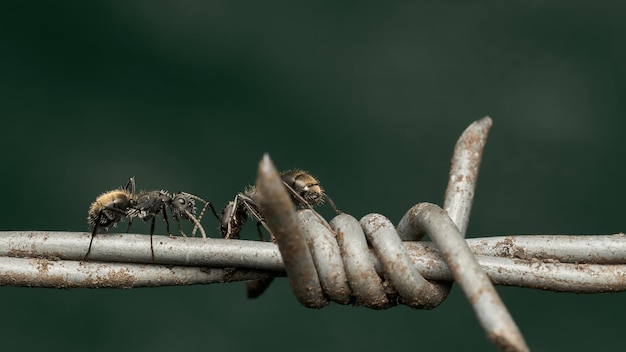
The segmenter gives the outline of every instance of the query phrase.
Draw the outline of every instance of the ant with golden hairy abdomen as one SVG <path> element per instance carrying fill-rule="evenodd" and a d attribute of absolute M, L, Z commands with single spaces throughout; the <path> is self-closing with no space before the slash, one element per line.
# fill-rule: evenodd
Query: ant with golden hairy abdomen
<path fill-rule="evenodd" d="M 153 237 L 155 228 L 155 221 L 158 214 L 162 212 L 168 234 L 171 236 L 169 220 L 167 214 L 167 208 L 170 208 L 173 218 L 177 221 L 179 232 L 185 236 L 179 219 L 185 219 L 194 223 L 194 229 L 199 228 L 204 239 L 206 234 L 198 219 L 202 217 L 206 208 L 210 208 L 216 218 L 219 218 L 212 204 L 195 195 L 185 192 L 179 192 L 171 195 L 165 190 L 151 191 L 145 191 L 135 194 L 135 180 L 132 176 L 123 188 L 102 193 L 91 206 L 88 213 L 88 222 L 93 230 L 88 250 L 84 257 L 88 256 L 91 250 L 93 240 L 99 229 L 107 230 L 125 218 L 129 218 L 128 232 L 132 224 L 132 218 L 137 217 L 145 221 L 151 220 L 150 235 L 152 261 L 154 261 Z M 200 215 L 197 219 L 195 200 L 205 203 Z"/>

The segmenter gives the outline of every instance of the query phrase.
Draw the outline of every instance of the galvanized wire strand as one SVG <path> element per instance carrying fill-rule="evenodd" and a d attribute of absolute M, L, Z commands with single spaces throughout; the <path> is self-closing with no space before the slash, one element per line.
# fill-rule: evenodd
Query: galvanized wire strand
<path fill-rule="evenodd" d="M 198 238 L 154 235 L 155 262 L 151 259 L 149 235 L 111 233 L 109 234 L 100 234 L 94 239 L 89 261 L 139 263 L 169 265 L 221 267 L 233 267 L 251 269 L 284 271 L 283 260 L 275 244 L 267 242 L 217 239 L 213 238 L 202 239 Z M 91 233 L 34 231 L 0 231 L 0 256 L 56 259 L 82 261 L 88 247 Z"/>
<path fill-rule="evenodd" d="M 482 268 L 494 284 L 532 288 L 561 292 L 594 293 L 626 291 L 626 236 L 622 234 L 609 235 L 532 235 L 473 238 L 465 240 Z M 166 268 L 181 266 L 212 268 L 233 268 L 250 275 L 250 279 L 285 275 L 284 265 L 277 245 L 260 241 L 189 238 L 154 235 L 156 257 L 154 263 L 150 260 L 149 236 L 134 234 L 107 234 L 96 237 L 94 248 L 98 264 L 115 263 L 125 267 L 132 264 L 144 264 L 148 267 L 160 266 Z M 82 286 L 77 283 L 70 286 L 59 286 L 59 281 L 52 280 L 45 272 L 25 268 L 42 269 L 46 260 L 50 263 L 69 262 L 88 264 L 93 262 L 81 260 L 89 243 L 90 233 L 33 231 L 0 231 L 0 258 L 27 258 L 12 264 L 12 268 L 24 266 L 25 282 L 36 282 L 43 287 L 129 287 L 101 282 L 101 286 Z M 345 213 L 334 218 L 330 223 L 335 229 L 340 249 L 349 244 L 349 249 L 340 251 L 346 267 L 346 276 L 354 275 L 349 281 L 351 286 L 361 278 L 361 285 L 352 288 L 357 301 L 357 294 L 374 292 L 362 300 L 371 302 L 380 286 L 383 266 L 373 250 L 368 248 L 364 233 L 357 220 Z M 414 267 L 428 280 L 451 281 L 453 277 L 440 252 L 432 242 L 425 241 L 411 242 L 403 241 L 403 245 Z M 176 285 L 175 275 L 166 270 L 162 274 L 163 279 L 172 274 L 171 279 L 154 282 L 154 286 Z M 5 277 L 8 267 L 0 264 L 0 278 Z M 4 280 L 1 285 L 24 286 L 18 281 L 8 282 Z M 137 272 L 136 277 L 145 280 L 143 272 Z M 92 271 L 94 267 L 83 265 L 84 270 Z M 385 291 L 381 290 L 378 297 L 384 296 Z M 238 281 L 232 278 L 222 282 Z M 204 283 L 199 278 L 196 283 Z M 347 217 L 353 220 L 344 222 Z"/>
<path fill-rule="evenodd" d="M 250 269 L 284 271 L 282 257 L 275 244 L 267 242 L 241 240 L 203 239 L 188 237 L 173 237 L 158 235 L 154 236 L 155 251 L 158 255 L 153 263 L 150 257 L 149 237 L 141 234 L 111 233 L 97 236 L 94 240 L 93 256 L 89 259 L 96 261 L 220 267 L 233 267 Z M 621 233 L 610 235 L 517 235 L 470 238 L 465 240 L 476 257 L 494 257 L 514 259 L 514 263 L 533 263 L 542 262 L 559 266 L 565 263 L 574 263 L 580 267 L 592 266 L 602 267 L 596 264 L 626 264 L 626 234 Z M 82 260 L 89 243 L 90 233 L 81 232 L 27 231 L 0 231 L 0 256 L 76 260 Z M 431 242 L 425 241 L 413 242 L 404 240 L 403 244 L 411 256 L 427 256 L 436 261 L 440 260 L 439 249 Z M 361 260 L 377 262 L 377 258 L 372 258 L 365 240 L 358 250 L 348 252 L 363 253 Z M 359 226 L 353 226 L 336 232 L 338 241 L 345 235 L 358 234 L 364 230 Z M 429 271 L 420 270 L 428 279 L 439 279 Z M 346 216 L 351 217 L 347 214 L 342 214 L 331 221 L 331 226 Z M 306 213 L 307 209 L 297 213 L 299 217 L 304 217 L 299 213 Z M 444 281 L 450 277 L 443 277 Z"/>
<path fill-rule="evenodd" d="M 505 257 L 532 260 L 554 260 L 567 263 L 621 264 L 626 263 L 626 235 L 621 233 L 613 235 L 542 235 L 510 236 L 497 236 L 479 239 L 468 239 L 468 244 L 476 255 Z"/>
<path fill-rule="evenodd" d="M 0 256 L 0 286 L 15 286 L 61 288 L 126 288 L 185 285 L 220 283 L 256 279 L 268 276 L 258 272 L 229 269 L 193 267 L 147 265 L 142 264 L 83 262 L 68 260 L 51 260 L 44 258 L 20 258 Z"/>

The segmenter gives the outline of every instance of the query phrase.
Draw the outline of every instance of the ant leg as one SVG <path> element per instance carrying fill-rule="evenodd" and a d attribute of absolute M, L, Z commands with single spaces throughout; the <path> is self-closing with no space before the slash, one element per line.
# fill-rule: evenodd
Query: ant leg
<path fill-rule="evenodd" d="M 211 202 L 206 201 L 202 201 L 206 204 L 205 205 L 197 218 L 198 222 L 200 222 L 207 208 L 210 208 L 212 212 L 218 221 L 219 222 L 221 222 L 221 219 L 217 214 Z M 198 228 L 198 226 L 194 226 L 193 230 L 192 231 L 192 236 L 195 236 L 195 234 Z"/>
<path fill-rule="evenodd" d="M 150 237 L 150 241 L 151 257 L 153 263 L 155 261 L 155 257 L 153 243 L 153 235 L 151 235 Z"/>
<path fill-rule="evenodd" d="M 124 189 L 130 193 L 132 195 L 136 194 L 135 193 L 135 181 L 134 176 L 130 177 L 124 187 Z M 128 215 L 128 213 L 124 214 L 129 218 L 129 221 L 126 233 L 129 233 L 132 223 L 132 219 L 133 217 Z M 134 201 L 132 197 L 131 198 L 131 208 L 132 206 Z"/>
<path fill-rule="evenodd" d="M 135 192 L 135 182 L 134 177 L 130 177 L 128 181 L 126 183 L 124 187 L 124 189 L 130 193 L 130 194 L 134 194 Z"/>
<path fill-rule="evenodd" d="M 102 213 L 102 211 L 100 211 L 96 219 L 90 240 L 89 246 L 87 251 L 85 255 L 83 256 L 83 260 L 85 260 L 90 253 L 92 246 L 93 240 L 97 233 L 98 227 L 99 222 L 100 224 Z"/>
<path fill-rule="evenodd" d="M 170 230 L 170 225 L 169 220 L 167 214 L 167 207 L 164 205 L 166 204 L 162 204 L 163 217 L 163 221 L 165 221 L 166 225 L 166 230 L 170 237 L 173 237 Z"/>
<path fill-rule="evenodd" d="M 95 221 L 94 222 L 94 226 L 90 240 L 90 242 L 87 253 L 83 256 L 83 260 L 85 260 L 90 253 L 92 246 L 93 240 L 97 233 L 104 211 L 109 211 L 117 214 L 121 216 L 127 216 L 127 212 L 116 208 L 110 207 L 103 207 L 98 214 Z"/>
<path fill-rule="evenodd" d="M 207 207 L 211 209 L 212 212 L 218 221 L 219 222 L 221 223 L 221 218 L 218 216 L 216 211 L 211 202 L 205 200 L 195 195 L 185 192 L 178 192 L 188 197 L 201 202 L 205 204 L 197 219 L 199 223 L 201 221 L 203 217 Z M 192 236 L 195 236 L 198 226 L 194 226 L 193 230 L 192 231 Z"/>
<path fill-rule="evenodd" d="M 91 236 L 89 245 L 88 250 L 84 256 L 83 255 L 83 260 L 85 260 L 90 253 L 91 250 L 94 237 L 96 236 L 97 226 L 95 226 Z"/>
<path fill-rule="evenodd" d="M 211 202 L 207 202 L 208 205 L 214 215 L 218 221 L 220 221 L 220 217 L 217 215 L 216 211 Z"/>
<path fill-rule="evenodd" d="M 205 204 L 200 213 L 197 219 L 199 220 L 197 221 L 201 221 L 201 220 L 204 214 L 209 203 L 205 203 Z M 198 228 L 198 227 L 194 225 L 194 227 L 192 230 L 191 236 L 194 237 L 195 237 L 195 234 Z"/>
<path fill-rule="evenodd" d="M 218 221 L 222 220 L 221 219 L 217 214 L 215 209 L 210 201 L 205 201 L 198 197 L 185 192 L 180 192 L 191 198 L 195 198 L 195 199 L 205 203 L 205 204 L 199 216 L 197 218 L 200 222 L 207 208 L 210 208 L 212 212 Z"/>
<path fill-rule="evenodd" d="M 275 238 L 272 232 L 267 225 L 267 224 L 262 216 L 259 212 L 256 207 L 256 203 L 250 198 L 246 199 L 244 198 L 243 204 L 246 209 L 257 221 L 257 230 L 259 234 L 261 241 L 265 241 L 264 237 L 260 228 L 261 225 L 267 230 L 271 237 L 273 242 Z"/>
<path fill-rule="evenodd" d="M 256 226 L 260 241 L 265 242 L 265 239 L 262 231 L 261 228 L 262 223 L 259 221 L 257 221 Z"/>
<path fill-rule="evenodd" d="M 187 237 L 182 228 L 182 225 L 178 216 L 174 215 L 173 214 L 173 218 L 176 220 L 178 229 L 180 234 L 184 237 Z"/>
<path fill-rule="evenodd" d="M 250 281 L 246 283 L 247 297 L 251 299 L 259 297 L 269 286 L 273 281 L 275 277 L 270 277 L 266 278 L 260 279 Z M 276 243 L 275 238 L 265 221 L 257 209 L 247 202 L 244 202 L 244 204 L 249 213 L 258 221 L 256 225 L 260 240 L 264 242 L 265 240 L 261 227 L 262 226 L 267 230 L 271 238 L 273 243 Z"/>
<path fill-rule="evenodd" d="M 222 237 L 226 239 L 231 239 L 235 237 L 233 234 L 233 229 L 232 220 L 234 219 L 237 203 L 237 195 L 234 200 L 228 203 L 226 207 L 222 211 L 222 220 L 220 220 L 220 232 Z M 226 224 L 223 223 L 226 222 Z"/>
<path fill-rule="evenodd" d="M 130 227 L 131 229 L 132 221 L 132 217 L 129 216 L 129 221 L 126 233 L 129 233 Z"/>
<path fill-rule="evenodd" d="M 342 214 L 343 212 L 338 209 L 335 204 L 329 196 L 325 193 L 323 193 L 325 198 L 329 201 L 328 202 L 337 214 Z"/>
<path fill-rule="evenodd" d="M 202 226 L 195 216 L 189 212 L 187 210 L 183 209 L 184 212 L 188 219 L 189 219 L 199 228 L 202 235 L 203 239 L 206 239 L 207 237 L 205 232 Z M 179 225 L 180 227 L 180 223 L 179 221 Z M 182 230 L 181 228 L 181 232 L 182 234 Z"/>
<path fill-rule="evenodd" d="M 283 184 L 287 190 L 299 204 L 300 205 L 309 209 L 313 211 L 316 216 L 320 221 L 323 224 L 333 233 L 333 231 L 327 223 L 318 212 L 314 210 L 310 203 L 307 201 L 290 186 L 285 182 L 283 180 Z M 334 205 L 334 203 L 332 203 L 333 208 L 340 214 L 338 210 Z M 326 198 L 330 200 L 330 198 L 324 194 Z"/>
<path fill-rule="evenodd" d="M 153 246 L 153 233 L 154 235 L 156 217 L 153 217 L 151 222 L 150 233 L 150 242 L 151 256 L 153 263 L 155 259 L 155 258 Z"/>
<path fill-rule="evenodd" d="M 229 202 L 226 207 L 222 211 L 222 218 L 220 221 L 220 230 L 222 238 L 228 239 L 239 238 L 239 234 L 244 225 L 247 220 L 247 213 L 244 211 L 238 211 L 240 206 L 240 201 L 245 206 L 244 196 L 240 193 L 235 196 L 232 202 Z"/>
<path fill-rule="evenodd" d="M 298 204 L 302 206 L 307 207 L 312 210 L 314 210 L 310 203 L 306 200 L 297 192 L 289 185 L 285 182 L 283 181 L 282 183 L 290 195 L 296 200 Z"/>
<path fill-rule="evenodd" d="M 250 299 L 257 298 L 266 290 L 273 281 L 275 277 L 269 277 L 246 282 L 247 297 Z"/>

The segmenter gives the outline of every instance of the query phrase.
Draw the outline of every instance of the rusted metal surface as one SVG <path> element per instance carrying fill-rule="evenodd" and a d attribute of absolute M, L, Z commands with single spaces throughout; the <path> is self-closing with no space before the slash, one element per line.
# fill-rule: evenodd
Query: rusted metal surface
<path fill-rule="evenodd" d="M 346 273 L 355 303 L 359 305 L 375 309 L 389 308 L 392 304 L 387 297 L 381 277 L 377 273 L 376 269 L 375 257 L 371 254 L 362 228 L 357 220 L 350 215 L 345 213 L 335 217 L 330 223 L 336 234 L 336 238 L 339 245 Z"/>
<path fill-rule="evenodd" d="M 445 194 L 444 205 L 443 207 L 454 222 L 458 228 L 460 233 L 465 236 L 468 224 L 480 166 L 484 149 L 489 131 L 492 125 L 492 120 L 488 117 L 484 117 L 470 125 L 462 134 L 456 143 L 451 163 L 451 168 L 449 176 L 449 180 Z"/>
<path fill-rule="evenodd" d="M 399 293 L 402 303 L 415 308 L 432 309 L 441 303 L 449 293 L 450 285 L 446 284 L 432 283 L 426 280 L 413 265 L 392 223 L 386 218 L 379 214 L 368 214 L 359 221 L 368 240 L 372 245 L 382 265 L 384 277 L 388 278 L 392 287 Z"/>
<path fill-rule="evenodd" d="M 297 212 L 301 231 L 305 236 L 307 242 L 319 276 L 320 282 L 324 292 L 329 299 L 340 304 L 349 304 L 351 301 L 351 293 L 342 258 L 339 245 L 333 233 L 329 230 L 330 226 L 320 222 L 319 215 L 308 209 Z"/>
<path fill-rule="evenodd" d="M 42 287 L 67 289 L 72 288 L 127 288 L 221 283 L 254 279 L 265 277 L 267 274 L 252 271 L 229 269 L 210 269 L 197 267 L 161 266 L 151 265 L 69 261 L 63 260 L 52 260 L 44 258 L 24 258 L 0 257 L 0 285 L 9 286 Z"/>
<path fill-rule="evenodd" d="M 516 236 L 500 236 L 469 240 L 469 244 L 475 254 L 480 255 L 532 260 L 551 260 L 568 263 L 621 264 L 625 263 L 626 251 L 626 235 L 620 233 L 613 235 L 538 235 Z"/>

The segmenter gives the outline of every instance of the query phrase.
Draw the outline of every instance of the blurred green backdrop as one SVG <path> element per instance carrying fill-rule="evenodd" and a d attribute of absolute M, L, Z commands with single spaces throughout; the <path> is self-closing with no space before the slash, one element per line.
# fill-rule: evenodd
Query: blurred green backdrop
<path fill-rule="evenodd" d="M 604 4 L 584 6 L 564 1 L 406 3 L 402 2 L 305 4 L 211 1 L 113 1 L 100 3 L 59 1 L 0 4 L 0 115 L 2 119 L 2 188 L 6 200 L 0 204 L 1 230 L 88 230 L 85 218 L 88 206 L 100 192 L 120 186 L 134 174 L 141 189 L 187 190 L 222 206 L 255 178 L 258 159 L 268 151 L 280 169 L 305 168 L 318 177 L 340 208 L 357 217 L 379 211 L 396 223 L 409 207 L 420 201 L 442 203 L 452 148 L 461 131 L 471 122 L 488 114 L 494 121 L 484 158 L 468 235 L 610 233 L 624 231 L 623 142 L 626 83 L 624 6 Z M 105 351 L 114 350 L 287 350 L 316 351 L 325 349 L 375 351 L 383 348 L 433 350 L 493 350 L 458 287 L 441 306 L 430 312 L 400 307 L 382 312 L 333 304 L 319 311 L 302 308 L 291 294 L 286 280 L 280 280 L 258 300 L 246 300 L 242 284 L 126 290 L 62 290 L 1 287 L 0 292 L 4 305 L 0 328 L 3 350 L 55 349 Z M 534 351 L 585 351 L 597 346 L 621 348 L 626 294 L 578 295 L 501 287 L 497 288 Z M 249 226 L 242 237 L 255 239 L 254 226 Z M 320 208 L 322 215 L 333 216 L 329 207 Z"/>

